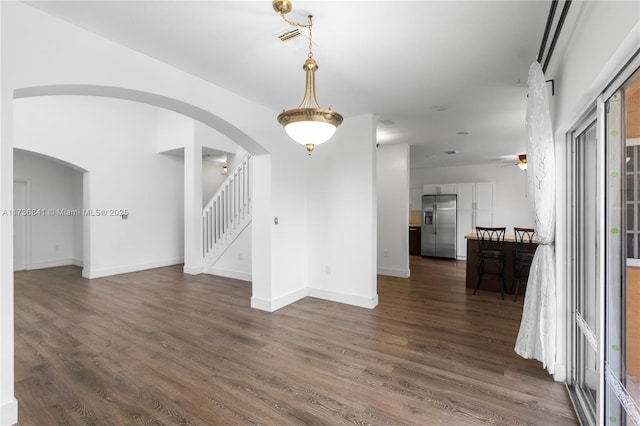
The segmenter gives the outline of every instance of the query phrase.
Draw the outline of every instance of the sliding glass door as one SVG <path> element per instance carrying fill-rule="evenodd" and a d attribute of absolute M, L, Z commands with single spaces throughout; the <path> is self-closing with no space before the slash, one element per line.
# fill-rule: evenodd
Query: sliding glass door
<path fill-rule="evenodd" d="M 606 197 L 607 237 L 607 270 L 605 298 L 605 350 L 604 371 L 606 387 L 605 406 L 606 416 L 605 421 L 614 424 L 640 424 L 640 394 L 638 387 L 640 376 L 640 242 L 638 238 L 640 231 L 640 152 L 640 72 L 636 72 L 629 80 L 605 102 L 605 141 L 607 152 L 607 193 Z"/>
<path fill-rule="evenodd" d="M 568 215 L 571 262 L 569 273 L 571 311 L 570 340 L 571 366 L 568 381 L 571 396 L 583 424 L 640 425 L 640 225 L 640 70 L 618 85 L 617 90 L 603 96 L 590 114 L 570 133 L 569 142 L 571 153 L 568 170 L 568 177 L 571 208 Z"/>
<path fill-rule="evenodd" d="M 572 302 L 573 307 L 572 342 L 572 367 L 573 375 L 570 386 L 575 405 L 579 407 L 583 423 L 595 424 L 598 413 L 598 401 L 602 388 L 600 379 L 601 371 L 599 359 L 601 353 L 598 342 L 599 322 L 599 290 L 601 281 L 600 251 L 602 247 L 599 200 L 597 195 L 601 189 L 599 174 L 601 158 L 597 142 L 597 122 L 593 113 L 572 134 L 572 198 L 573 258 L 572 273 L 573 277 Z"/>

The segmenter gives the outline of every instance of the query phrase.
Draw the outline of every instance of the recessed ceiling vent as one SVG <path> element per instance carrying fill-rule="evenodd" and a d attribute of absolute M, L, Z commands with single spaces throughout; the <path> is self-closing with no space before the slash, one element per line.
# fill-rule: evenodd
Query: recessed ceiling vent
<path fill-rule="evenodd" d="M 298 28 L 293 28 L 295 29 L 288 30 L 278 35 L 277 37 L 282 43 L 287 42 L 301 36 L 302 34 Z"/>
<path fill-rule="evenodd" d="M 458 153 L 458 151 L 456 150 L 450 150 L 443 152 L 448 155 L 454 155 Z"/>

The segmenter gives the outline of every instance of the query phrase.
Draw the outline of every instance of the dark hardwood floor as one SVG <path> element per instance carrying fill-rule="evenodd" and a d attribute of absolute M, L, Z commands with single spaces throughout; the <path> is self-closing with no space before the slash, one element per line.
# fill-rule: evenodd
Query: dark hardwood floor
<path fill-rule="evenodd" d="M 578 423 L 563 384 L 554 382 L 538 362 L 519 358 L 513 351 L 523 301 L 500 300 L 499 294 L 482 292 L 475 296 L 464 287 L 465 262 L 411 257 L 412 279 L 378 277 L 379 307 L 371 310 L 308 298 L 271 313 L 250 309 L 251 284 L 207 275 L 187 276 L 176 266 L 92 280 L 81 279 L 79 267 L 66 267 L 15 273 L 16 356 L 16 395 L 19 401 L 19 424 L 44 426 L 74 424 L 105 425 L 171 424 L 202 425 L 261 424 L 270 425 L 319 424 L 469 425 L 504 424 L 573 425 Z"/>

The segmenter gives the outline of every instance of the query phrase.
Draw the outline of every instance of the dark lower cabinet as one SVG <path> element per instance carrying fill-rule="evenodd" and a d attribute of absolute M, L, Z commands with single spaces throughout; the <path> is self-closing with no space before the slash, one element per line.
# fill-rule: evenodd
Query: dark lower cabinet
<path fill-rule="evenodd" d="M 409 226 L 409 255 L 413 255 L 420 256 L 421 254 L 421 226 Z"/>
<path fill-rule="evenodd" d="M 466 281 L 466 288 L 475 288 L 478 272 L 477 254 L 479 243 L 474 234 L 472 238 L 465 237 L 467 242 Z M 504 246 L 505 255 L 503 277 L 507 292 L 510 293 L 515 281 L 515 257 L 516 241 L 505 239 Z M 491 274 L 482 279 L 479 289 L 496 292 L 500 292 L 500 283 L 497 275 Z M 522 271 L 521 281 L 518 294 L 523 295 L 525 291 L 529 272 L 529 268 L 525 267 Z M 538 243 L 530 243 L 536 247 Z"/>

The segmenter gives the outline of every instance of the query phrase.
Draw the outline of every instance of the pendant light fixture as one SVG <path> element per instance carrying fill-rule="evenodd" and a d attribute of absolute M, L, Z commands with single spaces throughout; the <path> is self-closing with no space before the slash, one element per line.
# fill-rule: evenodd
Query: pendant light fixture
<path fill-rule="evenodd" d="M 308 24 L 302 24 L 287 20 L 284 15 L 292 11 L 292 3 L 288 0 L 274 0 L 272 6 L 287 24 L 302 28 L 307 28 L 309 32 L 309 54 L 302 68 L 306 74 L 306 83 L 304 97 L 296 109 L 285 110 L 277 116 L 277 120 L 284 128 L 287 134 L 295 141 L 305 146 L 310 156 L 315 146 L 323 143 L 332 137 L 336 129 L 343 121 L 343 116 L 330 108 L 324 109 L 319 106 L 316 95 L 315 80 L 315 73 L 319 67 L 313 58 L 312 47 L 312 16 L 308 15 Z"/>

